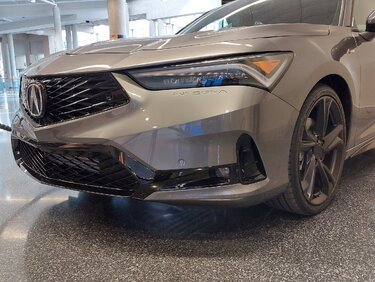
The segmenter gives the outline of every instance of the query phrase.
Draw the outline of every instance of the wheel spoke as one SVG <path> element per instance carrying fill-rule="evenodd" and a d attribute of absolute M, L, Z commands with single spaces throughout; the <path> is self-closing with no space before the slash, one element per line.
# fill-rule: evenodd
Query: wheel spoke
<path fill-rule="evenodd" d="M 315 188 L 316 178 L 316 169 L 317 171 L 316 166 L 313 171 L 312 178 L 307 190 L 306 193 L 309 199 L 311 199 L 313 196 Z"/>
<path fill-rule="evenodd" d="M 343 131 L 343 125 L 337 125 L 332 131 L 323 138 L 324 143 L 323 148 L 324 150 L 328 151 L 328 152 L 337 147 L 340 143 L 340 140 L 343 144 L 343 141 L 340 137 L 340 135 Z"/>
<path fill-rule="evenodd" d="M 332 100 L 328 98 L 323 98 L 319 104 L 318 107 L 317 111 L 316 126 L 316 130 L 320 137 L 323 138 L 326 134 L 327 129 L 329 120 L 330 113 L 330 109 L 332 104 Z"/>
<path fill-rule="evenodd" d="M 317 165 L 320 177 L 321 177 L 322 185 L 322 192 L 326 194 L 328 196 L 333 189 L 336 183 L 336 181 L 332 174 L 330 170 L 322 161 L 318 161 Z"/>
<path fill-rule="evenodd" d="M 312 149 L 316 144 L 316 142 L 310 141 L 302 141 L 301 147 L 301 151 L 304 152 L 306 152 Z"/>
<path fill-rule="evenodd" d="M 305 193 L 308 194 L 309 198 L 311 196 L 315 186 L 316 170 L 317 162 L 315 156 L 312 156 L 311 160 L 307 168 L 303 177 L 302 183 L 302 187 Z"/>
<path fill-rule="evenodd" d="M 305 128 L 305 139 L 312 142 L 317 143 L 318 139 L 317 138 L 313 133 L 311 129 L 313 128 L 315 122 L 310 118 L 309 117 L 306 121 Z"/>
<path fill-rule="evenodd" d="M 328 153 L 340 146 L 343 146 L 344 145 L 344 141 L 341 138 L 337 137 L 336 138 L 333 142 L 332 142 L 330 146 L 329 146 L 325 149 L 324 149 L 326 154 L 327 153 Z"/>

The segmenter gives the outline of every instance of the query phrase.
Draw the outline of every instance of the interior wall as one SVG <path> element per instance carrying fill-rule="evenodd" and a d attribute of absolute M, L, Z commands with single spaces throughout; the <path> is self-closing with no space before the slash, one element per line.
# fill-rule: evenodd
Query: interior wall
<path fill-rule="evenodd" d="M 152 19 L 169 18 L 185 15 L 202 13 L 215 8 L 221 6 L 221 0 L 186 0 L 188 1 L 180 0 L 128 0 L 129 5 L 130 15 L 135 15 L 146 14 L 148 20 Z"/>

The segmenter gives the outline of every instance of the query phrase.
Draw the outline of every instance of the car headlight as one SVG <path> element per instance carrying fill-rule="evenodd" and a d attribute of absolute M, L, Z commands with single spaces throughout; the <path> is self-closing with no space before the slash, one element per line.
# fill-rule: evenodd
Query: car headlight
<path fill-rule="evenodd" d="M 154 68 L 149 68 L 132 70 L 127 72 L 128 75 L 143 87 L 149 90 L 162 90 L 192 88 L 209 87 L 233 85 L 251 86 L 271 90 L 281 78 L 289 66 L 293 58 L 293 53 L 289 52 L 283 53 L 270 53 L 258 55 L 244 56 L 233 58 L 227 58 L 215 60 L 209 60 L 196 63 L 180 64 Z"/>

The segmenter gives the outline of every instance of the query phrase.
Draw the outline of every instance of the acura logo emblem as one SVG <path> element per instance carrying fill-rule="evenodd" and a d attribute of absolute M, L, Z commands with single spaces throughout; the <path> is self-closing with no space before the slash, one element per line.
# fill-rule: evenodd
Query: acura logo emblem
<path fill-rule="evenodd" d="M 25 106 L 31 116 L 35 118 L 40 118 L 44 116 L 45 112 L 46 99 L 45 94 L 44 88 L 41 84 L 34 82 L 27 87 L 25 101 Z"/>

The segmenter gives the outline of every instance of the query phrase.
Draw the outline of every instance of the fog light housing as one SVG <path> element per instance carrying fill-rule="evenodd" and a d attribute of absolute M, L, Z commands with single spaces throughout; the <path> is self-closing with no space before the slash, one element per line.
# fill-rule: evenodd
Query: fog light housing
<path fill-rule="evenodd" d="M 211 167 L 207 167 L 192 169 L 177 170 L 167 171 L 160 171 L 156 172 L 155 182 L 154 184 L 159 188 L 156 190 L 179 190 L 200 188 L 221 186 L 238 183 L 237 164 L 230 164 L 228 165 Z"/>
<path fill-rule="evenodd" d="M 229 167 L 219 167 L 215 169 L 215 173 L 217 177 L 222 178 L 230 179 L 230 175 L 231 171 Z"/>

